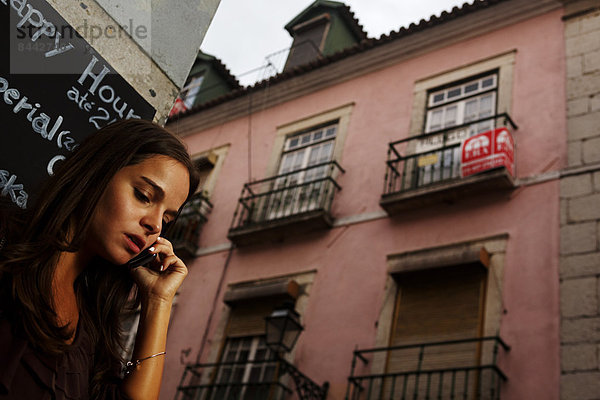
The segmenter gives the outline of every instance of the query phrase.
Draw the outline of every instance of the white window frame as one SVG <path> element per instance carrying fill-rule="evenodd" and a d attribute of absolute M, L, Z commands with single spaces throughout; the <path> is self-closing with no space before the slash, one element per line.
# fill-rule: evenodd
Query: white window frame
<path fill-rule="evenodd" d="M 465 60 L 464 64 L 456 65 L 450 69 L 441 71 L 434 68 L 429 76 L 425 76 L 414 82 L 413 99 L 410 119 L 409 136 L 415 138 L 422 135 L 425 129 L 426 114 L 428 106 L 428 95 L 444 87 L 450 82 L 459 82 L 475 76 L 480 76 L 488 71 L 498 70 L 497 82 L 498 90 L 496 101 L 496 107 L 497 113 L 510 113 L 511 109 L 516 56 L 517 52 L 515 48 L 507 51 L 476 60 Z M 405 187 L 414 187 L 415 183 L 413 177 L 418 166 L 417 162 L 405 164 L 404 183 Z M 418 154 L 419 140 L 423 146 L 428 143 L 425 139 L 410 141 L 403 154 Z M 429 141 L 433 141 L 430 136 Z"/>
<path fill-rule="evenodd" d="M 269 366 L 273 371 L 273 378 L 271 381 L 275 382 L 276 366 L 276 362 L 272 356 L 272 352 L 266 345 L 264 334 L 255 336 L 239 337 L 232 337 L 227 339 L 221 360 L 223 363 L 240 361 L 241 352 L 248 349 L 248 354 L 246 359 L 247 363 L 242 367 L 244 370 L 242 378 L 240 382 L 231 380 L 235 368 L 239 368 L 242 365 L 220 366 L 219 367 L 215 382 L 220 384 L 233 383 L 256 383 L 265 382 L 265 375 Z M 210 400 L 218 400 L 221 398 L 231 398 L 230 387 L 225 385 L 225 395 L 217 399 L 216 394 L 223 395 L 218 389 L 212 392 Z M 266 363 L 258 365 L 251 362 L 256 360 L 256 355 L 259 350 L 264 350 L 264 360 L 274 360 Z M 256 381 L 250 381 L 252 371 L 260 367 L 260 378 Z M 241 400 L 245 398 L 247 388 L 243 386 L 235 398 Z M 228 382 L 222 382 L 224 371 L 229 367 L 230 375 Z M 232 341 L 241 341 L 235 351 L 231 352 Z M 242 346 L 244 341 L 250 341 L 250 346 L 246 348 Z M 234 358 L 229 357 L 234 353 Z"/>
<path fill-rule="evenodd" d="M 310 182 L 319 180 L 325 177 L 330 166 L 326 165 L 317 168 L 305 169 L 312 166 L 329 162 L 333 160 L 337 134 L 339 125 L 338 121 L 332 121 L 331 123 L 288 136 L 284 144 L 277 176 L 285 174 L 274 181 L 271 190 L 275 191 L 272 195 L 270 210 L 265 219 L 275 219 L 285 216 L 313 210 L 317 208 L 322 195 L 322 191 L 325 186 L 322 182 L 317 182 L 311 185 Z M 319 154 L 327 147 L 326 154 Z"/>
<path fill-rule="evenodd" d="M 417 186 L 422 186 L 437 182 L 460 177 L 460 146 L 431 153 L 435 149 L 457 144 L 469 137 L 494 128 L 495 124 L 494 117 L 497 113 L 498 83 L 498 71 L 491 71 L 480 76 L 440 89 L 431 90 L 427 96 L 427 107 L 425 115 L 425 134 L 465 124 L 472 120 L 478 120 L 489 115 L 490 119 L 457 130 L 430 136 L 416 142 L 416 154 L 428 153 L 417 157 L 416 180 Z M 491 97 L 489 110 L 482 114 L 479 110 L 476 117 L 470 119 L 466 114 L 466 106 L 471 102 Z M 452 120 L 446 118 L 446 114 L 453 106 L 456 111 Z M 438 121 L 432 117 L 441 111 L 442 118 Z"/>

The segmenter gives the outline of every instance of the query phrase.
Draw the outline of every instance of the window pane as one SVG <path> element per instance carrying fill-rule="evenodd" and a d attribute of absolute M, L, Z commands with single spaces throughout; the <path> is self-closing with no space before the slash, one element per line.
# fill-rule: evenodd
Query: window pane
<path fill-rule="evenodd" d="M 443 109 L 439 109 L 432 112 L 431 111 L 430 117 L 430 121 L 429 130 L 431 131 L 436 130 L 441 128 L 441 125 L 443 113 Z"/>
<path fill-rule="evenodd" d="M 317 164 L 319 160 L 319 154 L 322 148 L 322 146 L 314 146 L 310 148 L 310 153 L 308 162 L 308 166 L 311 166 Z"/>
<path fill-rule="evenodd" d="M 239 354 L 238 361 L 248 361 L 249 351 L 244 349 L 245 350 L 241 350 Z"/>
<path fill-rule="evenodd" d="M 295 156 L 293 166 L 293 170 L 297 170 L 301 168 L 302 168 L 303 159 L 304 159 L 305 150 L 304 149 L 295 153 Z"/>
<path fill-rule="evenodd" d="M 457 105 L 453 105 L 448 107 L 447 106 L 444 118 L 444 127 L 448 127 L 453 126 L 456 124 L 457 111 Z"/>
<path fill-rule="evenodd" d="M 293 148 L 297 146 L 299 143 L 299 138 L 295 137 L 295 138 L 290 139 L 289 146 L 289 148 Z"/>
<path fill-rule="evenodd" d="M 321 139 L 323 135 L 323 131 L 321 130 L 319 130 L 315 132 L 313 136 L 313 140 L 316 141 Z"/>
<path fill-rule="evenodd" d="M 478 118 L 478 105 L 479 101 L 478 99 L 474 99 L 466 102 L 465 107 L 465 112 L 464 121 L 467 122 L 475 120 Z"/>
<path fill-rule="evenodd" d="M 249 379 L 248 381 L 254 383 L 260 382 L 261 374 L 261 368 L 258 366 L 256 366 L 251 368 Z"/>
<path fill-rule="evenodd" d="M 310 141 L 311 135 L 309 134 L 307 134 L 303 136 L 302 135 L 301 142 L 303 145 L 309 143 Z"/>
<path fill-rule="evenodd" d="M 294 153 L 289 153 L 284 155 L 281 164 L 280 170 L 280 174 L 286 173 L 290 171 L 291 171 L 292 163 L 294 155 Z"/>
<path fill-rule="evenodd" d="M 235 367 L 232 378 L 233 382 L 239 383 L 237 382 L 243 382 L 244 373 L 245 369 L 243 366 L 238 366 L 240 367 Z"/>
<path fill-rule="evenodd" d="M 260 348 L 256 350 L 256 353 L 254 359 L 256 361 L 261 361 L 266 359 L 266 349 L 260 349 Z"/>
<path fill-rule="evenodd" d="M 322 145 L 321 153 L 321 157 L 320 158 L 319 163 L 323 163 L 328 161 L 331 159 L 331 155 L 333 148 L 333 142 L 327 142 Z"/>
<path fill-rule="evenodd" d="M 335 126 L 327 129 L 326 133 L 326 137 L 331 137 L 335 135 L 336 131 L 336 127 Z"/>
<path fill-rule="evenodd" d="M 474 82 L 476 83 L 469 84 L 465 86 L 465 91 L 464 89 L 465 94 L 477 91 L 479 84 L 478 82 Z"/>
<path fill-rule="evenodd" d="M 488 77 L 490 78 L 485 78 L 482 82 L 482 88 L 488 88 L 493 86 L 494 84 L 494 77 Z"/>
<path fill-rule="evenodd" d="M 493 96 L 492 94 L 488 94 L 481 98 L 480 105 L 480 111 L 479 113 L 480 117 L 485 117 L 489 116 L 493 114 Z"/>
<path fill-rule="evenodd" d="M 433 102 L 434 104 L 440 102 L 444 100 L 444 93 L 438 93 L 433 96 Z"/>
<path fill-rule="evenodd" d="M 459 86 L 458 88 L 452 89 L 448 91 L 448 97 L 449 99 L 452 98 L 459 96 L 461 93 L 461 89 Z"/>
<path fill-rule="evenodd" d="M 188 86 L 184 89 L 182 93 L 184 100 L 184 104 L 189 108 L 193 106 L 203 80 L 203 76 L 193 78 Z"/>

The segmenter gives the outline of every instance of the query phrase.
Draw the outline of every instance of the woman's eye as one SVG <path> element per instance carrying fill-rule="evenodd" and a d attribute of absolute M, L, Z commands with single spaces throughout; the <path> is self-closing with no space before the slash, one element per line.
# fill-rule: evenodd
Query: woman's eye
<path fill-rule="evenodd" d="M 134 192 L 137 199 L 145 203 L 149 203 L 150 201 L 150 199 L 143 193 L 139 190 L 138 189 L 134 189 Z"/>

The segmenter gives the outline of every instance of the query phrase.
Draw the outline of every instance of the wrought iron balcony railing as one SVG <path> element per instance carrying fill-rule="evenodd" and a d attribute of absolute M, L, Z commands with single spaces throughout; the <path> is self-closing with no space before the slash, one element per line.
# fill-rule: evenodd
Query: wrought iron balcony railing
<path fill-rule="evenodd" d="M 499 350 L 506 351 L 510 350 L 509 346 L 498 337 L 479 338 L 388 347 L 354 351 L 352 365 L 345 400 L 415 400 L 420 399 L 455 400 L 499 400 L 502 383 L 508 378 L 498 366 Z M 385 372 L 359 375 L 357 371 L 357 360 L 361 360 L 366 366 L 361 369 L 367 370 L 366 364 L 372 364 L 371 372 L 377 369 Z"/>
<path fill-rule="evenodd" d="M 210 363 L 191 365 L 186 367 L 176 395 L 176 400 L 287 400 L 295 392 L 281 381 L 281 364 L 287 361 L 262 360 L 257 361 Z"/>
<path fill-rule="evenodd" d="M 248 183 L 244 185 L 234 216 L 229 236 L 237 230 L 253 227 L 265 226 L 320 211 L 329 213 L 335 192 L 342 189 L 335 180 L 336 174 L 345 172 L 336 161 L 330 161 L 272 177 Z"/>
<path fill-rule="evenodd" d="M 503 127 L 511 130 L 518 128 L 508 114 L 504 113 L 467 122 L 463 124 L 404 139 L 389 143 L 387 158 L 387 164 L 383 197 L 420 188 L 437 185 L 451 181 L 461 179 L 461 143 L 473 135 Z M 509 144 L 512 146 L 512 136 Z"/>
<path fill-rule="evenodd" d="M 169 231 L 167 237 L 172 242 L 174 249 L 182 251 L 189 256 L 194 256 L 198 247 L 199 238 L 202 227 L 207 220 L 207 216 L 211 211 L 213 206 L 203 193 L 200 192 L 192 196 L 192 197 L 182 210 L 177 220 L 174 225 Z"/>

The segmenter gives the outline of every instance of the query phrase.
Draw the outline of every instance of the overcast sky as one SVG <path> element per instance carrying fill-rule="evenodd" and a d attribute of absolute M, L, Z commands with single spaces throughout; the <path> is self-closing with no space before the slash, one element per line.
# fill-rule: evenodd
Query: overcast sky
<path fill-rule="evenodd" d="M 283 66 L 285 52 L 277 53 L 291 47 L 292 38 L 284 28 L 286 24 L 311 4 L 315 0 L 221 0 L 220 4 L 203 42 L 201 50 L 220 59 L 238 80 L 243 85 L 250 85 L 274 73 L 273 67 L 259 68 L 267 64 L 267 56 L 278 53 L 268 59 L 277 67 Z M 344 0 L 366 32 L 369 38 L 376 38 L 422 19 L 427 19 L 432 15 L 439 16 L 442 11 L 450 11 L 452 7 L 464 4 L 468 0 Z"/>

